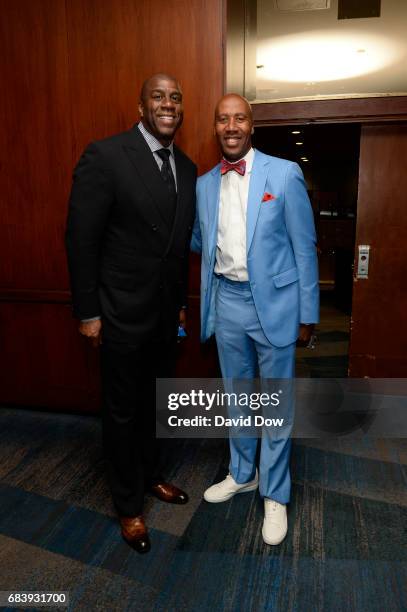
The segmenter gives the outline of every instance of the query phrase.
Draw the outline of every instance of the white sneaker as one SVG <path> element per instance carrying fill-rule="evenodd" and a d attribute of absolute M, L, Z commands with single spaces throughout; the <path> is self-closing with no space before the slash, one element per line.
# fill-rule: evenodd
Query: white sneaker
<path fill-rule="evenodd" d="M 204 493 L 204 498 L 207 502 L 214 503 L 224 502 L 232 498 L 235 494 L 257 490 L 258 484 L 258 473 L 256 469 L 256 474 L 253 480 L 243 484 L 237 484 L 229 472 L 224 480 L 208 488 Z"/>
<path fill-rule="evenodd" d="M 266 544 L 273 545 L 278 545 L 283 541 L 287 533 L 287 516 L 286 505 L 280 503 L 274 500 L 268 498 L 264 498 L 264 505 L 265 515 L 263 523 L 262 532 L 263 539 Z"/>

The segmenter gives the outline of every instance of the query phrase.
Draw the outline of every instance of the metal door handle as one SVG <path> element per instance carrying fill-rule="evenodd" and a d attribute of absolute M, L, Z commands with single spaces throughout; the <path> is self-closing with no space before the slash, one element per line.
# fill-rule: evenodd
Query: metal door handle
<path fill-rule="evenodd" d="M 369 258 L 370 252 L 370 245 L 358 245 L 358 262 L 356 278 L 361 279 L 368 279 Z"/>

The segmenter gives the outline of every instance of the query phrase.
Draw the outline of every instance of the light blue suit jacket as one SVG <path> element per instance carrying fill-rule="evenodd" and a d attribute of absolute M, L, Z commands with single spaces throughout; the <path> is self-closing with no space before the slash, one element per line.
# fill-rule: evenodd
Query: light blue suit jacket
<path fill-rule="evenodd" d="M 295 342 L 298 336 L 299 323 L 317 323 L 319 319 L 319 292 L 315 229 L 312 211 L 301 170 L 296 163 L 266 155 L 256 150 L 250 180 L 247 210 L 246 244 L 248 274 L 256 310 L 263 330 L 271 344 L 282 347 Z M 219 164 L 197 180 L 197 210 L 191 245 L 193 251 L 202 253 L 201 274 L 201 340 L 205 341 L 214 333 L 215 321 L 215 302 L 218 280 L 214 273 L 217 237 L 221 177 Z M 275 196 L 267 201 L 262 201 L 265 193 Z"/>

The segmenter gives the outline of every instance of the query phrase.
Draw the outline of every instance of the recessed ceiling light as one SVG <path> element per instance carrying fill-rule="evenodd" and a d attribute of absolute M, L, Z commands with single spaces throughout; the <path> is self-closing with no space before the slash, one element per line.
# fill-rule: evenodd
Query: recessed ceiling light
<path fill-rule="evenodd" d="M 256 57 L 256 64 L 265 66 L 259 74 L 264 81 L 300 83 L 308 84 L 308 87 L 314 87 L 313 83 L 348 79 L 377 72 L 400 61 L 403 52 L 396 41 L 384 36 L 355 30 L 345 32 L 328 29 L 327 30 L 303 32 L 282 36 L 264 38 L 258 45 Z"/>
<path fill-rule="evenodd" d="M 294 144 L 299 145 L 303 145 L 303 142 L 297 142 Z"/>
<path fill-rule="evenodd" d="M 290 133 L 294 134 L 298 134 L 302 133 L 298 130 L 295 130 Z"/>

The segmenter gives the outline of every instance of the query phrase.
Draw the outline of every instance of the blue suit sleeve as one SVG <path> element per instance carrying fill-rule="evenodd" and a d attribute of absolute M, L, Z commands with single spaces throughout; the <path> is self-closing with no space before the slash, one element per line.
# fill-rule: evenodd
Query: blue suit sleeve
<path fill-rule="evenodd" d="M 303 175 L 299 165 L 294 163 L 289 166 L 286 176 L 285 191 L 285 217 L 286 225 L 293 249 L 299 275 L 300 297 L 300 322 L 308 324 L 319 322 L 319 289 L 318 266 L 316 246 L 316 235 L 312 208 L 308 196 Z"/>

